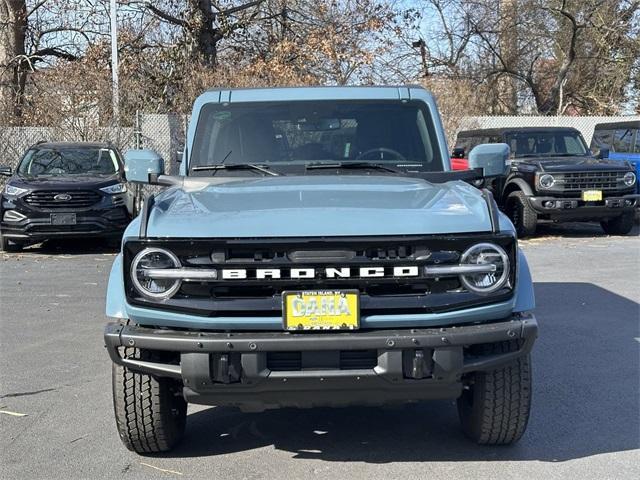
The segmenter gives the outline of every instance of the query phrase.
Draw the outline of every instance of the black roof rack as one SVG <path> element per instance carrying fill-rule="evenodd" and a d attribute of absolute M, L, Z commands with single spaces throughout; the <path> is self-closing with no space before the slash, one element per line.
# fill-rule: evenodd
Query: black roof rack
<path fill-rule="evenodd" d="M 546 127 L 534 126 L 529 127 L 507 127 L 495 128 L 481 129 L 463 130 L 458 133 L 458 137 L 467 137 L 481 135 L 499 135 L 508 132 L 522 132 L 529 131 L 534 132 L 557 131 L 567 130 L 578 131 L 575 127 L 552 126 Z"/>

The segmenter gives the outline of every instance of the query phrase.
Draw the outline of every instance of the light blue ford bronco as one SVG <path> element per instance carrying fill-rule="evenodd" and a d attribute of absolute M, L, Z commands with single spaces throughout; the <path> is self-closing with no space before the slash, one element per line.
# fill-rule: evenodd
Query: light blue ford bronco
<path fill-rule="evenodd" d="M 411 87 L 334 87 L 216 90 L 204 93 L 195 102 L 179 176 L 164 175 L 163 160 L 151 150 L 133 150 L 124 155 L 127 180 L 169 187 L 146 199 L 142 213 L 128 226 L 109 278 L 106 312 L 114 321 L 106 326 L 104 340 L 113 363 L 113 393 L 117 429 L 126 447 L 140 453 L 169 451 L 183 436 L 188 403 L 239 407 L 250 412 L 279 407 L 374 405 L 432 399 L 456 399 L 463 432 L 479 444 L 509 444 L 521 438 L 528 421 L 531 397 L 530 353 L 537 334 L 532 279 L 511 223 L 498 209 L 490 193 L 480 188 L 485 178 L 504 174 L 509 152 L 507 144 L 479 145 L 469 154 L 470 171 L 451 171 L 444 131 L 433 97 L 424 88 Z"/>

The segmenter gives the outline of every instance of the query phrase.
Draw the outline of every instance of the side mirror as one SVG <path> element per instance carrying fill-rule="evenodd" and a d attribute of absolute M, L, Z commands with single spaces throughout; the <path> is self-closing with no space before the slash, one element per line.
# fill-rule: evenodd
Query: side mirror
<path fill-rule="evenodd" d="M 510 150 L 509 145 L 502 143 L 494 144 L 482 144 L 473 148 L 469 154 L 469 169 L 482 169 L 483 177 L 495 177 L 505 175 L 508 170 Z"/>
<path fill-rule="evenodd" d="M 597 156 L 597 158 L 601 159 L 605 159 L 609 158 L 610 149 L 608 148 L 601 148 L 598 153 Z"/>
<path fill-rule="evenodd" d="M 461 147 L 458 147 L 453 149 L 451 157 L 454 158 L 460 158 L 460 159 L 464 158 L 465 154 L 465 149 Z"/>
<path fill-rule="evenodd" d="M 124 153 L 125 165 L 124 169 L 126 180 L 130 182 L 143 183 L 150 183 L 149 175 L 157 176 L 164 174 L 164 161 L 159 154 L 152 150 L 143 149 L 141 150 L 129 150 Z"/>
<path fill-rule="evenodd" d="M 5 176 L 11 176 L 12 174 L 12 168 L 9 166 L 0 166 L 0 175 Z"/>

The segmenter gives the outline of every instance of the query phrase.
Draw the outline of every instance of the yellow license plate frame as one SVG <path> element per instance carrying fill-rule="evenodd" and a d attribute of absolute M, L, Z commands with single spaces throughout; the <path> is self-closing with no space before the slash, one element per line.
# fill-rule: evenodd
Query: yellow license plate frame
<path fill-rule="evenodd" d="M 285 330 L 301 331 L 310 330 L 357 330 L 360 326 L 360 299 L 358 290 L 319 290 L 315 291 L 283 291 L 282 298 L 283 326 Z"/>
<path fill-rule="evenodd" d="M 602 201 L 603 197 L 602 190 L 586 190 L 582 191 L 582 196 L 581 196 L 583 201 Z"/>

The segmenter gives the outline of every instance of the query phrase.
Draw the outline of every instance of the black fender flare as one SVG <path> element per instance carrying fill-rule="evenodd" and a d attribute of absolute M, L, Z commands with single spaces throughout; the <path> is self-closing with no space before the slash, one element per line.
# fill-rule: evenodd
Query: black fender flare
<path fill-rule="evenodd" d="M 503 201 L 505 201 L 508 194 L 517 189 L 523 192 L 527 196 L 533 196 L 534 193 L 531 187 L 524 179 L 520 178 L 514 178 L 507 181 L 503 190 Z"/>

